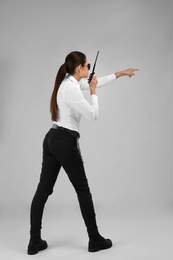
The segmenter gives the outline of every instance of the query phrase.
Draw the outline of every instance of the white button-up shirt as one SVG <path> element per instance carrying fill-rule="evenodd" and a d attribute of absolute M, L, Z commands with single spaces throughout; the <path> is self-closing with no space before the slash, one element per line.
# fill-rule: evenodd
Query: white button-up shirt
<path fill-rule="evenodd" d="M 58 120 L 54 123 L 60 126 L 79 132 L 79 128 L 80 122 L 82 116 L 90 120 L 96 120 L 98 117 L 99 113 L 98 96 L 94 94 L 91 95 L 91 102 L 89 103 L 84 97 L 82 91 L 83 90 L 89 89 L 89 85 L 87 81 L 87 79 L 82 79 L 78 81 L 72 76 L 68 74 L 62 82 L 60 86 L 57 94 L 58 114 Z M 116 79 L 115 73 L 107 76 L 103 77 L 97 79 L 98 83 L 97 87 L 98 87 L 102 86 L 115 79 Z"/>

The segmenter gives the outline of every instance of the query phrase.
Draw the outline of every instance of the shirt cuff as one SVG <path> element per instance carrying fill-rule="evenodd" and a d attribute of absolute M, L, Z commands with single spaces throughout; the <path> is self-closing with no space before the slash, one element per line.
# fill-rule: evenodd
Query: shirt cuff
<path fill-rule="evenodd" d="M 110 81 L 116 79 L 116 75 L 114 74 L 110 74 L 112 75 L 108 75 Z"/>
<path fill-rule="evenodd" d="M 91 97 L 91 102 L 94 103 L 98 103 L 98 96 L 94 94 L 92 94 Z"/>

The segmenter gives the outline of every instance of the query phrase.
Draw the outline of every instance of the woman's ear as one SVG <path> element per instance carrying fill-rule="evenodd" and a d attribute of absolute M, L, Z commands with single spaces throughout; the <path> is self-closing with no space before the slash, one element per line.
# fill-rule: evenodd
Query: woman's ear
<path fill-rule="evenodd" d="M 81 63 L 78 67 L 79 73 L 82 69 L 82 66 Z"/>

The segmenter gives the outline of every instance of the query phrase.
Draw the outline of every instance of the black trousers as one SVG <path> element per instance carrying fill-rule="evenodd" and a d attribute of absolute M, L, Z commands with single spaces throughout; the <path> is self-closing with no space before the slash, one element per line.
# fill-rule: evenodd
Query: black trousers
<path fill-rule="evenodd" d="M 42 226 L 42 219 L 44 207 L 49 195 L 53 194 L 53 188 L 62 165 L 67 174 L 77 194 L 78 199 L 82 215 L 88 232 L 89 236 L 97 232 L 96 217 L 93 204 L 92 197 L 86 176 L 82 158 L 81 155 L 78 141 L 79 137 L 78 133 L 74 131 L 66 131 L 66 129 L 60 129 L 62 128 L 55 129 L 51 128 L 44 138 L 43 145 L 43 157 L 41 174 L 39 183 L 31 205 L 30 219 L 31 223 L 31 233 L 41 230 Z"/>

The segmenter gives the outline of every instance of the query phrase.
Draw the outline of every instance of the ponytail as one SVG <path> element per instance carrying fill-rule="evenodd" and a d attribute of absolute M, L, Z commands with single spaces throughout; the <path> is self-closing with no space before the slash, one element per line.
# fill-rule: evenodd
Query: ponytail
<path fill-rule="evenodd" d="M 56 99 L 58 90 L 61 83 L 65 77 L 66 75 L 66 67 L 65 63 L 60 67 L 55 80 L 55 83 L 51 98 L 50 107 L 51 117 L 52 121 L 57 121 L 58 117 L 58 110 L 57 101 Z"/>
<path fill-rule="evenodd" d="M 57 96 L 58 90 L 61 83 L 65 77 L 67 73 L 71 75 L 73 75 L 77 66 L 81 64 L 83 67 L 86 61 L 86 55 L 78 51 L 75 51 L 68 54 L 65 60 L 65 63 L 60 67 L 56 77 L 55 83 L 53 91 L 51 98 L 50 107 L 51 117 L 52 121 L 57 121 L 58 119 L 58 113 Z"/>

